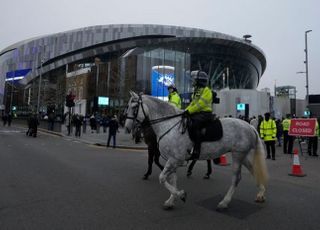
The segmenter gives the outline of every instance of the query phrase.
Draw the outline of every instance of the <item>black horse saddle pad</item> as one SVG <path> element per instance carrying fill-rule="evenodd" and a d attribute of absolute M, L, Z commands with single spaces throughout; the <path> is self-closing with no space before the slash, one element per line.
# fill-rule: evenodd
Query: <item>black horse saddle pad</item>
<path fill-rule="evenodd" d="M 220 119 L 218 119 L 213 116 L 211 120 L 211 122 L 208 122 L 205 127 L 201 129 L 201 142 L 204 142 L 217 141 L 221 139 L 223 135 L 223 130 L 222 125 Z M 188 127 L 189 135 L 193 140 L 192 129 L 192 124 L 189 124 Z"/>

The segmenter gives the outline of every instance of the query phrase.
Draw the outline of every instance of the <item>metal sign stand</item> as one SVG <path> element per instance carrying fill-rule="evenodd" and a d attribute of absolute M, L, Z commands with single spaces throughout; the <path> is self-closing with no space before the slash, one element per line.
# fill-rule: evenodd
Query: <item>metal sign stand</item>
<path fill-rule="evenodd" d="M 314 118 L 300 118 L 298 119 L 292 119 L 291 122 L 289 131 L 289 135 L 294 136 L 298 139 L 299 146 L 302 157 L 303 157 L 305 152 L 305 159 L 309 158 L 308 157 L 308 148 L 309 142 L 311 137 L 315 136 L 317 120 Z"/>
<path fill-rule="evenodd" d="M 301 157 L 302 155 L 303 157 L 305 152 L 305 159 L 309 158 L 308 157 L 308 151 L 309 137 L 304 137 L 298 136 L 297 139 L 298 139 L 299 147 L 301 153 Z"/>

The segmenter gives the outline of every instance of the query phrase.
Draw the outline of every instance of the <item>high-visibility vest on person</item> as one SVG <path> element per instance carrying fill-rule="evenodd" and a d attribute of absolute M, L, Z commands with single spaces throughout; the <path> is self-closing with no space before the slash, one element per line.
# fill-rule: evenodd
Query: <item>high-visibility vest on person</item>
<path fill-rule="evenodd" d="M 207 86 L 205 87 L 196 89 L 192 96 L 192 101 L 190 104 L 186 109 L 190 114 L 192 114 L 200 112 L 212 112 L 212 105 L 213 97 L 211 89 Z"/>
<path fill-rule="evenodd" d="M 269 121 L 263 120 L 261 123 L 260 128 L 260 132 L 261 138 L 265 139 L 263 140 L 266 141 L 271 141 L 276 140 L 276 134 L 277 134 L 275 121 L 271 119 L 267 120 Z"/>
<path fill-rule="evenodd" d="M 282 123 L 283 129 L 283 131 L 289 131 L 291 123 L 291 120 L 287 118 L 285 119 L 284 119 Z"/>
<path fill-rule="evenodd" d="M 173 92 L 169 94 L 168 99 L 169 97 L 169 103 L 175 106 L 180 109 L 181 109 L 181 101 L 180 97 L 176 91 L 173 91 Z"/>

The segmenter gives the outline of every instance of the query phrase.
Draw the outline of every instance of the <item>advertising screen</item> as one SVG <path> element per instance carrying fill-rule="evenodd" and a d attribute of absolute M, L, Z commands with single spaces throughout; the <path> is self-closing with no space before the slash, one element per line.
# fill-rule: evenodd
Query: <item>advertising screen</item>
<path fill-rule="evenodd" d="M 98 100 L 98 105 L 109 105 L 109 98 L 107 97 L 100 97 L 99 95 Z"/>
<path fill-rule="evenodd" d="M 245 109 L 245 104 L 244 103 L 241 103 L 237 104 L 237 110 L 240 111 L 244 111 Z"/>
<path fill-rule="evenodd" d="M 171 84 L 175 83 L 174 67 L 170 66 L 153 66 L 152 68 L 151 81 L 151 95 L 160 99 L 164 100 L 168 100 L 168 91 L 167 87 Z"/>

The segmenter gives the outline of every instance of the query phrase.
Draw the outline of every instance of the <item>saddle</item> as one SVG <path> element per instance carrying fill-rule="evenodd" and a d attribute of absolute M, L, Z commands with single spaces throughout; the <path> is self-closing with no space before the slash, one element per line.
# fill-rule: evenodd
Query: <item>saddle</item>
<path fill-rule="evenodd" d="M 223 135 L 223 130 L 220 119 L 216 118 L 216 117 L 213 113 L 212 116 L 211 121 L 206 123 L 205 125 L 206 126 L 201 129 L 201 142 L 206 142 L 217 141 L 221 139 Z M 188 126 L 188 132 L 190 137 L 193 142 L 194 140 L 194 135 L 192 125 L 192 118 L 190 119 L 188 119 L 187 128 Z"/>

